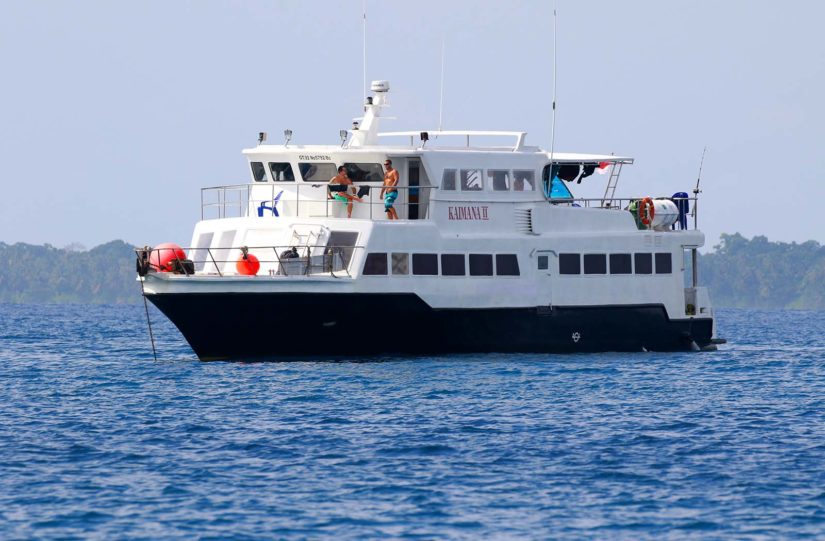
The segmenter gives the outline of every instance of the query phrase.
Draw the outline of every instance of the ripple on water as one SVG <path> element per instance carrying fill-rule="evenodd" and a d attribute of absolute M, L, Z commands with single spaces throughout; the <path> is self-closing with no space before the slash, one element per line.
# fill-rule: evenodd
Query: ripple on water
<path fill-rule="evenodd" d="M 825 312 L 721 311 L 719 332 L 731 342 L 716 354 L 472 355 L 282 363 L 199 363 L 168 321 L 152 311 L 161 362 L 152 362 L 142 306 L 0 306 L 3 371 L 0 378 L 0 536 L 4 538 L 156 538 L 457 537 L 552 538 L 563 537 L 825 537 L 825 427 L 821 413 L 825 408 Z"/>

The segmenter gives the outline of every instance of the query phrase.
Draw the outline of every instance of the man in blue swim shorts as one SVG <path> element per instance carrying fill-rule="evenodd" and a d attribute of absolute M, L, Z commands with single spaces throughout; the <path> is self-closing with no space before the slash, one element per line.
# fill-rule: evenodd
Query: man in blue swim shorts
<path fill-rule="evenodd" d="M 391 160 L 387 159 L 384 164 L 386 171 L 383 182 L 383 186 L 379 197 L 383 197 L 385 206 L 385 211 L 389 220 L 399 220 L 397 212 L 393 205 L 398 196 L 398 192 L 397 187 L 399 179 L 399 174 L 392 166 Z"/>

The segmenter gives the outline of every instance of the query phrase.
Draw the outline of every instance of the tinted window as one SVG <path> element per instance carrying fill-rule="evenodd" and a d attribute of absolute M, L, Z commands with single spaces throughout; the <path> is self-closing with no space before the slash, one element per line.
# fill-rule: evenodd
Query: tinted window
<path fill-rule="evenodd" d="M 652 274 L 652 254 L 648 253 L 635 253 L 634 258 L 635 274 Z"/>
<path fill-rule="evenodd" d="M 496 254 L 496 274 L 500 276 L 519 276 L 519 271 L 518 260 L 516 254 Z"/>
<path fill-rule="evenodd" d="M 254 180 L 257 182 L 264 182 L 267 180 L 264 166 L 262 162 L 251 162 L 251 168 Z"/>
<path fill-rule="evenodd" d="M 672 261 L 670 253 L 655 253 L 655 270 L 656 274 L 668 274 L 672 273 Z"/>
<path fill-rule="evenodd" d="M 549 259 L 547 255 L 539 255 L 537 259 L 538 265 L 538 270 L 547 270 L 549 267 Z"/>
<path fill-rule="evenodd" d="M 585 274 L 606 274 L 607 272 L 606 254 L 584 254 L 584 270 Z"/>
<path fill-rule="evenodd" d="M 513 191 L 533 191 L 535 184 L 535 175 L 533 170 L 515 170 L 513 173 L 514 178 L 513 185 Z"/>
<path fill-rule="evenodd" d="M 344 163 L 349 177 L 353 182 L 382 182 L 384 172 L 381 164 L 375 163 Z"/>
<path fill-rule="evenodd" d="M 445 276 L 463 276 L 466 274 L 465 265 L 465 256 L 462 254 L 441 254 L 441 274 Z"/>
<path fill-rule="evenodd" d="M 464 191 L 479 191 L 483 189 L 483 184 L 482 171 L 479 169 L 471 169 L 469 170 L 460 170 L 461 190 Z"/>
<path fill-rule="evenodd" d="M 369 253 L 367 255 L 363 273 L 366 275 L 386 275 L 388 270 L 387 259 L 387 253 Z"/>
<path fill-rule="evenodd" d="M 269 162 L 269 166 L 272 179 L 275 181 L 294 181 L 295 179 L 291 164 L 287 162 Z"/>
<path fill-rule="evenodd" d="M 299 169 L 301 176 L 304 181 L 317 181 L 326 183 L 333 177 L 337 175 L 337 168 L 334 163 L 324 162 L 303 162 L 299 164 Z"/>
<path fill-rule="evenodd" d="M 559 270 L 560 274 L 581 274 L 581 259 L 579 254 L 563 254 L 559 254 Z"/>
<path fill-rule="evenodd" d="M 442 186 L 442 190 L 447 190 L 454 191 L 456 188 L 456 170 L 447 169 L 443 171 Z"/>
<path fill-rule="evenodd" d="M 409 274 L 409 255 L 406 253 L 393 253 L 391 258 L 392 262 L 392 275 L 405 275 Z"/>
<path fill-rule="evenodd" d="M 610 274 L 632 274 L 631 259 L 631 254 L 612 254 L 609 256 L 610 264 Z"/>
<path fill-rule="evenodd" d="M 488 179 L 495 191 L 509 191 L 511 182 L 510 172 L 507 170 L 488 170 L 487 173 Z"/>
<path fill-rule="evenodd" d="M 413 274 L 416 275 L 438 275 L 438 259 L 436 254 L 412 254 Z"/>
<path fill-rule="evenodd" d="M 472 276 L 493 276 L 493 259 L 491 254 L 469 254 L 470 274 Z"/>

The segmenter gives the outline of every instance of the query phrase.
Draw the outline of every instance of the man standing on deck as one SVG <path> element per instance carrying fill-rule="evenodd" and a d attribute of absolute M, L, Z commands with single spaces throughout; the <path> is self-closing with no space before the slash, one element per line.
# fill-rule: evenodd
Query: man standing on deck
<path fill-rule="evenodd" d="M 349 193 L 350 187 L 354 188 L 353 184 L 347 173 L 346 167 L 342 165 L 338 167 L 338 174 L 330 180 L 329 184 L 331 185 L 335 184 L 344 186 L 344 191 L 336 191 L 328 190 L 328 198 L 347 203 L 347 208 L 348 218 L 351 218 L 353 205 L 352 201 L 355 200 L 361 202 L 361 198 L 354 194 Z"/>
<path fill-rule="evenodd" d="M 399 220 L 397 212 L 393 205 L 398 195 L 397 185 L 399 180 L 399 174 L 392 166 L 391 160 L 387 159 L 384 164 L 386 171 L 383 181 L 383 186 L 379 198 L 384 198 L 385 210 L 389 220 Z"/>

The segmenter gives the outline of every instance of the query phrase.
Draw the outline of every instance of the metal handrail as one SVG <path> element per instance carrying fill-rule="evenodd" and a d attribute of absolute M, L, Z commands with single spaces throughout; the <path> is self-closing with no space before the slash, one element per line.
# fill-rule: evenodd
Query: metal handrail
<path fill-rule="evenodd" d="M 327 273 L 334 278 L 341 278 L 334 273 L 343 271 L 351 278 L 350 268 L 353 263 L 355 250 L 365 250 L 363 245 L 337 245 L 317 244 L 300 246 L 290 245 L 245 246 L 213 248 L 207 247 L 181 247 L 188 257 L 197 252 L 206 251 L 207 259 L 195 261 L 195 264 L 211 262 L 219 277 L 225 276 L 220 267 L 228 263 L 234 263 L 238 259 L 216 259 L 213 251 L 256 251 L 255 256 L 262 265 L 277 263 L 277 267 L 269 270 L 268 277 L 322 275 Z M 145 261 L 147 272 L 171 272 L 166 270 L 154 269 L 149 263 L 152 254 L 157 252 L 157 260 L 160 261 L 161 251 L 173 251 L 173 248 L 157 248 L 146 247 L 134 249 L 139 263 Z M 325 272 L 317 273 L 311 271 L 319 266 L 313 263 L 313 257 L 321 257 L 334 256 L 346 250 L 351 250 L 348 260 L 342 255 L 342 262 L 346 263 L 340 268 L 336 268 L 332 257 L 327 267 L 326 261 L 322 260 Z M 182 274 L 186 276 L 209 276 L 214 274 L 200 271 L 189 272 L 184 261 L 174 251 L 177 268 L 183 271 L 175 274 Z M 303 263 L 301 272 L 297 274 L 291 274 L 284 263 L 288 263 L 295 259 Z M 281 257 L 281 253 L 294 247 L 305 254 L 295 258 Z M 270 249 L 274 254 L 274 259 L 265 258 L 260 256 L 260 252 L 269 252 Z M 317 249 L 321 249 L 325 252 L 316 256 L 311 253 Z"/>
<path fill-rule="evenodd" d="M 275 201 L 276 191 L 286 191 L 285 188 L 294 189 L 294 193 L 286 197 L 281 197 L 279 201 L 295 203 L 294 215 L 299 217 L 302 203 L 301 196 L 301 190 L 307 191 L 311 189 L 323 197 L 302 200 L 304 205 L 311 204 L 319 205 L 323 202 L 324 210 L 324 217 L 331 217 L 332 209 L 330 205 L 330 201 L 336 202 L 328 196 L 329 192 L 319 194 L 317 189 L 329 187 L 329 183 L 320 183 L 306 184 L 290 182 L 276 183 L 244 184 L 228 185 L 201 188 L 201 220 L 207 219 L 206 210 L 212 208 L 218 208 L 218 219 L 229 217 L 228 208 L 237 208 L 237 217 L 248 217 L 264 203 Z M 374 196 L 373 192 L 381 190 L 384 186 L 379 183 L 368 183 L 364 182 L 351 185 L 356 188 L 367 186 L 371 189 L 364 197 L 369 199 L 361 202 L 353 202 L 362 205 L 369 205 L 369 218 L 374 219 L 373 206 L 383 206 L 383 201 Z M 419 205 L 425 217 L 428 212 L 428 205 L 423 205 L 419 202 L 412 202 L 408 200 L 403 203 L 396 202 L 396 207 L 409 209 L 412 205 Z M 436 186 L 392 186 L 399 191 L 408 190 L 435 190 Z M 270 197 L 253 197 L 253 188 L 256 192 L 261 189 L 268 189 Z M 207 201 L 207 196 L 212 193 L 217 193 L 217 201 Z M 227 199 L 227 193 L 239 193 L 239 198 Z"/>

